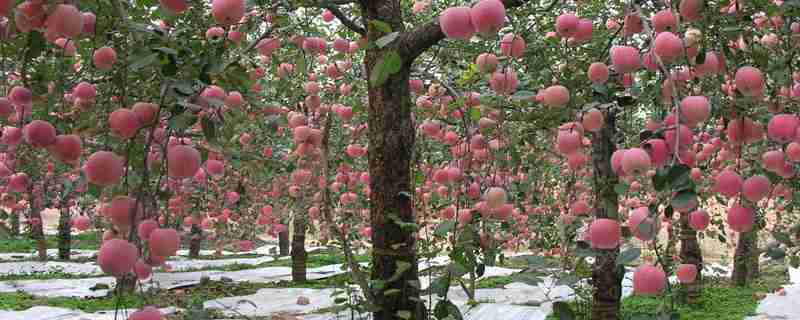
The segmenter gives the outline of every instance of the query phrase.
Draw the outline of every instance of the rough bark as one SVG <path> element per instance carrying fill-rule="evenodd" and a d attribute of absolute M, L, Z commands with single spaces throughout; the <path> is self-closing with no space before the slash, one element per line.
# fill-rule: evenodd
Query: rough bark
<path fill-rule="evenodd" d="M 737 285 L 742 286 L 746 285 L 752 281 L 758 273 L 758 267 L 757 244 L 756 240 L 757 232 L 753 230 L 748 232 L 740 233 L 734 257 L 734 268 L 731 276 L 733 282 Z"/>
<path fill-rule="evenodd" d="M 386 282 L 381 289 L 374 294 L 379 309 L 373 313 L 373 320 L 399 319 L 398 315 L 408 315 L 412 319 L 426 319 L 425 306 L 419 298 L 419 285 L 415 237 L 412 231 L 397 223 L 415 223 L 415 216 L 412 206 L 411 164 L 415 133 L 411 118 L 411 103 L 408 83 L 413 57 L 406 54 L 396 44 L 381 48 L 376 46 L 368 49 L 364 60 L 367 79 L 371 79 L 376 65 L 389 50 L 396 50 L 403 60 L 400 71 L 391 75 L 382 85 L 370 82 L 368 111 L 369 163 L 371 198 L 370 210 L 373 248 L 371 279 Z M 367 37 L 372 40 L 378 39 L 386 33 L 368 21 L 378 20 L 390 25 L 393 31 L 404 32 L 399 0 L 365 1 L 362 10 L 367 28 Z"/>
<path fill-rule="evenodd" d="M 605 127 L 596 135 L 592 152 L 595 180 L 596 218 L 618 219 L 618 196 L 613 187 L 619 182 L 611 166 L 611 157 L 616 148 L 614 138 L 616 133 L 615 120 L 615 111 L 610 109 L 607 114 Z M 619 248 L 611 249 L 595 250 L 598 252 L 592 271 L 592 283 L 594 287 L 591 319 L 596 320 L 614 320 L 619 319 L 622 284 L 621 283 L 624 275 L 624 268 L 616 263 L 616 259 L 619 253 Z"/>
<path fill-rule="evenodd" d="M 680 253 L 681 262 L 684 264 L 692 264 L 696 266 L 698 270 L 702 270 L 703 265 L 702 254 L 697 238 L 697 232 L 689 226 L 689 213 L 680 213 L 680 238 L 681 242 Z M 699 297 L 701 288 L 699 284 L 701 279 L 701 272 L 698 272 L 696 281 L 689 284 L 683 284 L 687 292 L 687 303 L 695 303 Z"/>
<path fill-rule="evenodd" d="M 199 258 L 200 254 L 202 239 L 202 231 L 198 224 L 193 223 L 191 227 L 190 233 L 189 248 L 189 258 L 194 259 Z"/>
<path fill-rule="evenodd" d="M 278 234 L 278 238 L 279 256 L 285 256 L 289 255 L 289 234 L 288 230 L 281 232 Z"/>
<path fill-rule="evenodd" d="M 58 234 L 58 258 L 62 260 L 70 260 L 71 242 L 71 222 L 69 208 L 67 207 L 62 207 L 59 217 Z"/>
<path fill-rule="evenodd" d="M 306 282 L 306 262 L 307 254 L 305 248 L 306 224 L 306 219 L 305 215 L 301 213 L 297 213 L 294 218 L 294 228 L 292 237 L 291 248 L 292 272 L 292 280 L 295 282 Z"/>
<path fill-rule="evenodd" d="M 372 314 L 375 320 L 406 318 L 426 319 L 425 306 L 419 298 L 419 284 L 416 258 L 415 235 L 410 228 L 402 228 L 401 224 L 409 225 L 415 223 L 415 214 L 412 208 L 412 196 L 414 192 L 410 168 L 415 137 L 411 114 L 412 106 L 408 84 L 412 63 L 419 55 L 445 37 L 436 19 L 406 32 L 399 0 L 361 0 L 362 25 L 366 28 L 367 39 L 374 41 L 389 33 L 380 25 L 389 25 L 392 32 L 401 32 L 396 40 L 384 47 L 369 46 L 364 59 L 366 77 L 369 81 L 368 100 L 369 144 L 368 148 L 371 197 L 370 213 L 373 245 L 371 279 L 385 282 L 374 297 L 378 310 Z M 401 57 L 401 65 L 398 71 L 392 74 L 382 83 L 373 83 L 372 76 L 375 68 L 388 53 L 393 51 Z M 508 9 L 524 4 L 525 0 L 503 0 Z"/>

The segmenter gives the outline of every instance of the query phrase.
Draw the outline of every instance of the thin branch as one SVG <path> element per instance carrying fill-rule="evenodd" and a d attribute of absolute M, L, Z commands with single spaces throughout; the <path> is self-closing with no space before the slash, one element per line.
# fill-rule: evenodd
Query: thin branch
<path fill-rule="evenodd" d="M 337 19 L 339 19 L 342 24 L 352 31 L 357 33 L 361 35 L 366 35 L 366 30 L 362 27 L 358 25 L 353 21 L 346 16 L 344 14 L 336 5 L 330 4 L 324 4 L 319 7 L 329 10 Z"/>

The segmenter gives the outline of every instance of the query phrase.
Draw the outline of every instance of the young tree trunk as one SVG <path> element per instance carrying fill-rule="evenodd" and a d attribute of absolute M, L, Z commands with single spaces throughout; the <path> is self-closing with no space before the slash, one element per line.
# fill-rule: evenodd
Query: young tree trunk
<path fill-rule="evenodd" d="M 127 295 L 134 294 L 137 284 L 137 278 L 133 275 L 129 275 L 116 279 L 116 286 L 114 291 L 109 291 L 109 295 L 113 294 L 119 296 L 123 296 Z"/>
<path fill-rule="evenodd" d="M 758 272 L 757 241 L 756 243 L 757 230 L 753 230 L 748 232 L 740 233 L 734 257 L 734 268 L 732 274 L 732 280 L 736 285 L 743 286 L 747 284 L 754 279 Z"/>
<path fill-rule="evenodd" d="M 701 278 L 701 271 L 703 267 L 703 263 L 701 251 L 697 238 L 697 232 L 689 226 L 689 213 L 680 213 L 680 238 L 681 244 L 680 253 L 680 257 L 683 264 L 691 264 L 695 265 L 698 271 L 696 280 L 692 283 L 683 285 L 685 286 L 687 293 L 687 299 L 688 303 L 695 303 L 699 297 L 701 289 L 699 285 Z"/>
<path fill-rule="evenodd" d="M 285 256 L 289 255 L 289 233 L 287 229 L 286 231 L 280 232 L 278 235 L 279 256 Z"/>
<path fill-rule="evenodd" d="M 663 261 L 664 265 L 663 264 L 662 268 L 667 269 L 672 269 L 676 248 L 677 242 L 678 237 L 676 233 L 677 230 L 673 224 L 669 224 L 667 228 L 667 244 L 664 253 Z"/>
<path fill-rule="evenodd" d="M 33 200 L 35 201 L 31 201 L 30 206 L 31 213 L 28 222 L 31 227 L 30 231 L 30 235 L 32 239 L 36 240 L 36 243 L 38 255 L 38 259 L 41 261 L 46 261 L 48 257 L 47 254 L 47 249 L 46 242 L 43 230 L 43 222 L 41 218 L 41 210 L 36 203 L 37 201 Z M 33 221 L 38 221 L 38 223 L 33 223 Z M 32 193 L 32 187 L 31 185 L 31 195 Z"/>
<path fill-rule="evenodd" d="M 294 228 L 292 237 L 291 248 L 292 272 L 292 278 L 293 282 L 306 282 L 306 260 L 307 254 L 305 248 L 306 220 L 305 214 L 299 212 L 295 214 L 294 221 Z"/>
<path fill-rule="evenodd" d="M 197 223 L 193 223 L 191 227 L 190 233 L 189 248 L 189 259 L 195 259 L 199 258 L 202 240 L 202 231 Z"/>
<path fill-rule="evenodd" d="M 11 210 L 10 214 L 9 212 L 10 218 L 10 224 L 11 226 L 10 231 L 10 235 L 13 236 L 19 236 L 20 234 L 20 225 L 19 212 L 15 211 L 16 210 Z"/>
<path fill-rule="evenodd" d="M 71 242 L 71 218 L 69 208 L 65 206 L 61 208 L 61 211 L 59 216 L 58 237 L 58 258 L 62 260 L 70 260 Z"/>
<path fill-rule="evenodd" d="M 615 111 L 609 108 L 606 119 L 606 124 L 595 137 L 592 153 L 595 179 L 596 218 L 618 219 L 618 196 L 613 187 L 619 182 L 611 166 L 611 156 L 616 149 L 615 138 L 616 133 L 615 120 Z M 612 249 L 596 250 L 598 253 L 595 259 L 592 272 L 592 283 L 594 287 L 591 319 L 596 320 L 614 320 L 619 319 L 622 286 L 621 282 L 624 275 L 624 268 L 616 263 L 616 259 L 619 253 L 619 248 Z"/>

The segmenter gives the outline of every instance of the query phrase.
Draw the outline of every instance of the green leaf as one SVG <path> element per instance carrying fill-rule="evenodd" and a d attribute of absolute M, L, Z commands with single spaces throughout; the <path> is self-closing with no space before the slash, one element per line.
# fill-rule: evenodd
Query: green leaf
<path fill-rule="evenodd" d="M 378 20 L 370 20 L 369 23 L 371 25 L 376 29 L 384 33 L 388 33 L 392 32 L 392 28 L 391 27 L 388 23 Z"/>
<path fill-rule="evenodd" d="M 402 59 L 396 51 L 392 50 L 385 53 L 373 67 L 370 79 L 371 87 L 379 86 L 385 83 L 391 75 L 397 73 L 402 68 Z"/>
<path fill-rule="evenodd" d="M 193 115 L 188 113 L 184 113 L 171 118 L 169 122 L 169 127 L 172 128 L 178 132 L 182 132 L 189 128 L 196 122 L 196 117 Z"/>
<path fill-rule="evenodd" d="M 411 319 L 412 314 L 410 311 L 406 310 L 399 310 L 398 312 L 397 310 L 396 316 L 402 319 L 407 319 L 405 320 Z"/>
<path fill-rule="evenodd" d="M 203 117 L 201 120 L 201 125 L 202 129 L 205 139 L 209 142 L 213 142 L 216 138 L 217 133 L 216 130 L 216 126 L 214 121 L 207 117 Z"/>
<path fill-rule="evenodd" d="M 691 168 L 681 164 L 676 164 L 667 169 L 662 169 L 657 171 L 656 175 L 653 176 L 653 185 L 656 191 L 663 191 L 668 184 L 671 187 L 681 186 L 687 183 L 686 180 L 690 181 L 690 177 L 689 175 Z"/>
<path fill-rule="evenodd" d="M 387 45 L 395 40 L 400 34 L 400 32 L 392 32 L 376 40 L 375 43 L 379 48 L 383 48 Z"/>
<path fill-rule="evenodd" d="M 434 309 L 434 315 L 437 319 L 442 320 L 446 319 L 463 320 L 463 316 L 457 306 L 447 299 L 439 301 L 436 305 Z"/>
<path fill-rule="evenodd" d="M 392 282 L 396 281 L 401 278 L 404 273 L 411 268 L 412 265 L 410 263 L 403 261 L 396 261 L 396 269 L 393 275 L 390 279 L 387 280 L 387 282 Z"/>
<path fill-rule="evenodd" d="M 529 100 L 535 97 L 536 93 L 532 91 L 520 90 L 521 91 L 516 91 L 511 97 L 512 100 Z"/>
<path fill-rule="evenodd" d="M 695 63 L 697 64 L 695 65 L 701 65 L 705 62 L 706 54 L 706 50 L 704 46 L 698 53 L 695 59 L 696 59 Z"/>
<path fill-rule="evenodd" d="M 631 263 L 637 259 L 641 254 L 641 249 L 637 247 L 632 247 L 627 249 L 620 252 L 616 259 L 616 265 L 626 265 Z"/>
<path fill-rule="evenodd" d="M 449 264 L 447 268 L 451 276 L 456 277 L 460 277 L 468 273 L 469 271 L 466 267 L 459 263 L 454 262 Z"/>
<path fill-rule="evenodd" d="M 470 118 L 472 121 L 476 121 L 480 120 L 481 116 L 481 111 L 479 108 L 475 107 L 471 107 L 469 111 Z"/>
<path fill-rule="evenodd" d="M 575 284 L 580 280 L 577 276 L 577 275 L 570 273 L 566 274 L 564 274 L 556 281 L 556 285 L 564 285 L 571 286 Z"/>
<path fill-rule="evenodd" d="M 697 196 L 695 192 L 690 190 L 685 190 L 680 192 L 672 199 L 671 203 L 673 207 L 684 207 L 688 206 L 691 201 L 696 200 Z"/>
<path fill-rule="evenodd" d="M 129 69 L 133 71 L 138 71 L 158 61 L 159 53 L 150 53 L 150 54 L 137 58 L 129 65 Z"/>
<path fill-rule="evenodd" d="M 774 260 L 781 260 L 785 258 L 786 256 L 786 252 L 783 248 L 777 247 L 771 247 L 767 249 L 766 254 L 769 257 Z"/>
<path fill-rule="evenodd" d="M 180 81 L 182 82 L 177 82 L 172 85 L 174 89 L 175 92 L 181 95 L 185 96 L 189 96 L 193 94 L 194 92 L 193 87 L 192 89 L 192 84 L 188 82 Z"/>
<path fill-rule="evenodd" d="M 784 232 L 778 231 L 773 231 L 772 234 L 773 238 L 777 241 L 788 246 L 793 246 L 793 242 L 788 234 Z"/>
<path fill-rule="evenodd" d="M 435 279 L 430 285 L 431 292 L 436 294 L 440 297 L 444 297 L 446 296 L 450 286 L 450 277 L 445 275 Z"/>
<path fill-rule="evenodd" d="M 558 315 L 558 320 L 571 320 L 575 319 L 575 313 L 571 308 L 568 303 L 562 301 L 554 302 L 552 307 L 554 314 Z"/>
<path fill-rule="evenodd" d="M 636 227 L 636 233 L 637 233 L 644 238 L 652 238 L 654 234 L 653 233 L 657 231 L 651 219 L 647 218 L 640 222 Z"/>
<path fill-rule="evenodd" d="M 29 60 L 38 57 L 41 53 L 45 46 L 46 42 L 41 32 L 35 31 L 31 31 L 28 36 L 27 50 L 25 53 L 25 57 Z"/>
<path fill-rule="evenodd" d="M 438 237 L 446 237 L 449 233 L 451 231 L 455 228 L 456 224 L 456 222 L 452 220 L 449 220 L 441 222 L 434 231 L 434 235 Z"/>
<path fill-rule="evenodd" d="M 614 186 L 614 191 L 619 195 L 625 195 L 628 191 L 630 186 L 624 183 L 619 183 Z"/>
<path fill-rule="evenodd" d="M 609 92 L 608 88 L 606 85 L 602 84 L 594 84 L 591 86 L 594 92 L 600 94 L 604 96 L 608 96 Z"/>

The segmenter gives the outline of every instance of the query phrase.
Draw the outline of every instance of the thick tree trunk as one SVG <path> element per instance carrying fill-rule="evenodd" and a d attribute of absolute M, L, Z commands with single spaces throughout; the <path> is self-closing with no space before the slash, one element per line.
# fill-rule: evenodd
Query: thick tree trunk
<path fill-rule="evenodd" d="M 701 251 L 697 238 L 697 232 L 689 226 L 688 213 L 680 213 L 680 237 L 681 243 L 680 254 L 681 262 L 684 264 L 692 264 L 696 266 L 698 271 L 696 280 L 692 283 L 688 284 L 683 284 L 687 292 L 687 299 L 688 303 L 695 303 L 700 294 L 701 288 L 699 284 L 701 280 L 701 271 L 703 267 L 703 263 Z"/>
<path fill-rule="evenodd" d="M 758 273 L 758 267 L 757 244 L 756 239 L 757 233 L 756 229 L 748 232 L 740 233 L 734 257 L 734 268 L 732 274 L 732 280 L 735 284 L 740 286 L 747 285 Z"/>
<path fill-rule="evenodd" d="M 190 233 L 189 250 L 189 259 L 195 259 L 199 258 L 202 240 L 202 231 L 198 224 L 193 223 L 191 227 Z"/>
<path fill-rule="evenodd" d="M 70 260 L 71 242 L 71 219 L 70 212 L 68 207 L 62 207 L 59 217 L 58 236 L 58 258 L 62 260 Z"/>
<path fill-rule="evenodd" d="M 295 282 L 306 282 L 306 260 L 307 254 L 305 248 L 306 218 L 304 214 L 298 212 L 295 214 L 294 221 L 294 228 L 292 237 L 291 248 L 292 272 L 292 280 Z"/>
<path fill-rule="evenodd" d="M 280 232 L 278 236 L 279 256 L 285 256 L 289 255 L 289 233 L 287 229 L 286 231 Z"/>
<path fill-rule="evenodd" d="M 606 124 L 597 135 L 593 144 L 593 161 L 595 180 L 596 218 L 618 219 L 618 196 L 613 187 L 619 182 L 611 166 L 611 156 L 616 149 L 615 138 L 616 131 L 614 110 L 608 109 Z M 622 286 L 621 282 L 624 275 L 624 268 L 616 263 L 616 259 L 619 253 L 619 248 L 607 250 L 599 250 L 594 262 L 592 274 L 592 281 L 594 288 L 592 306 L 592 320 L 614 320 L 619 319 Z"/>
<path fill-rule="evenodd" d="M 367 51 L 365 58 L 366 79 L 370 79 L 368 115 L 369 161 L 371 200 L 370 210 L 373 248 L 371 279 L 386 282 L 379 291 L 374 292 L 378 310 L 372 314 L 375 320 L 399 319 L 403 316 L 417 320 L 426 318 L 425 306 L 419 298 L 419 284 L 415 237 L 414 233 L 407 228 L 402 228 L 398 222 L 415 224 L 415 214 L 412 208 L 413 189 L 410 169 L 415 136 L 411 115 L 412 106 L 408 84 L 410 69 L 414 57 L 406 54 L 395 45 L 383 47 L 371 46 Z M 377 20 L 389 25 L 395 33 L 404 31 L 400 1 L 394 0 L 362 1 L 367 38 L 373 41 L 387 33 L 371 21 Z M 372 78 L 378 64 L 393 51 L 401 56 L 400 70 L 392 75 L 383 83 L 373 83 Z"/>

